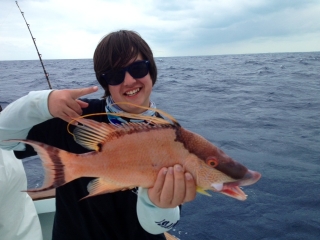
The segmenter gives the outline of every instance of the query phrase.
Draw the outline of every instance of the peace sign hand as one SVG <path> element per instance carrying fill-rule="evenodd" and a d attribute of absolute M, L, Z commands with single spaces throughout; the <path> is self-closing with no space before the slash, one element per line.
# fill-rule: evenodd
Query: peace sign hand
<path fill-rule="evenodd" d="M 55 90 L 50 93 L 48 100 L 48 106 L 50 114 L 54 117 L 58 117 L 67 122 L 70 122 L 74 118 L 79 117 L 82 113 L 82 108 L 87 108 L 89 104 L 77 99 L 80 97 L 97 91 L 98 87 L 94 86 L 94 87 L 83 88 L 79 89 L 73 89 Z"/>

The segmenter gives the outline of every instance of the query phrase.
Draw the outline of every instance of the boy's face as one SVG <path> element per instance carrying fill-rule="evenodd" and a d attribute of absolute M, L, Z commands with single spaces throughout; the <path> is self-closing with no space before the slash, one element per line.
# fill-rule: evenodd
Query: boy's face
<path fill-rule="evenodd" d="M 118 85 L 109 85 L 109 90 L 112 97 L 115 103 L 120 102 L 127 102 L 142 106 L 149 107 L 151 91 L 152 91 L 152 80 L 149 73 L 143 78 L 135 79 L 126 71 L 124 81 Z M 141 113 L 145 111 L 145 109 L 138 108 L 133 106 L 125 105 L 119 106 L 125 111 L 131 113 Z M 140 53 L 135 61 L 143 60 L 142 55 L 141 57 Z M 128 65 L 134 61 L 132 59 Z"/>

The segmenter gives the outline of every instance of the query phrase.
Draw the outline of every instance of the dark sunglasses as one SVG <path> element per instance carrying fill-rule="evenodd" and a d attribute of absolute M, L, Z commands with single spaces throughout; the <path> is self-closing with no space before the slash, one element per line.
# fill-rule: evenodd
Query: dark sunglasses
<path fill-rule="evenodd" d="M 106 81 L 107 85 L 117 85 L 121 84 L 124 80 L 126 71 L 128 71 L 130 75 L 134 78 L 141 78 L 145 77 L 148 73 L 149 71 L 149 67 L 150 63 L 146 60 L 141 60 L 143 61 L 138 61 L 134 62 L 126 67 L 118 69 L 111 70 L 101 74 L 101 78 Z"/>

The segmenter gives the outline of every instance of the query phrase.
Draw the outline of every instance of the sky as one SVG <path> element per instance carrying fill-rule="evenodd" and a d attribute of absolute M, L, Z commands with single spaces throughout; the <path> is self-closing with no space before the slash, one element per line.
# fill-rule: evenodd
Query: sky
<path fill-rule="evenodd" d="M 122 29 L 133 30 L 139 33 L 151 47 L 155 57 L 190 56 L 259 53 L 290 52 L 307 52 L 320 51 L 320 0 L 314 0 L 183 0 L 137 0 L 133 1 L 123 0 L 21 0 L 17 2 L 24 14 L 43 59 L 73 59 L 92 58 L 94 50 L 102 37 L 111 32 Z M 36 50 L 25 22 L 15 2 L 11 0 L 0 0 L 0 60 L 30 60 L 39 59 Z"/>

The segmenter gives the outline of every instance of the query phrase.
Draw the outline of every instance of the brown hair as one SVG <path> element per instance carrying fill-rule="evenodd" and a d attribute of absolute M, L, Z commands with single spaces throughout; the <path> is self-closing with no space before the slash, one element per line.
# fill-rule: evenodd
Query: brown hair
<path fill-rule="evenodd" d="M 152 80 L 153 85 L 155 84 L 157 77 L 157 68 L 154 59 L 153 54 L 148 44 L 143 40 L 139 34 L 133 31 L 123 30 L 118 31 L 110 33 L 103 38 L 97 46 L 93 56 L 95 74 L 98 81 L 105 91 L 104 98 L 110 95 L 109 91 L 108 86 L 105 81 L 101 78 L 101 74 L 109 70 L 122 67 L 126 65 L 133 59 L 135 60 L 138 56 L 139 52 L 144 60 L 148 60 L 150 62 L 150 66 L 149 73 Z"/>

